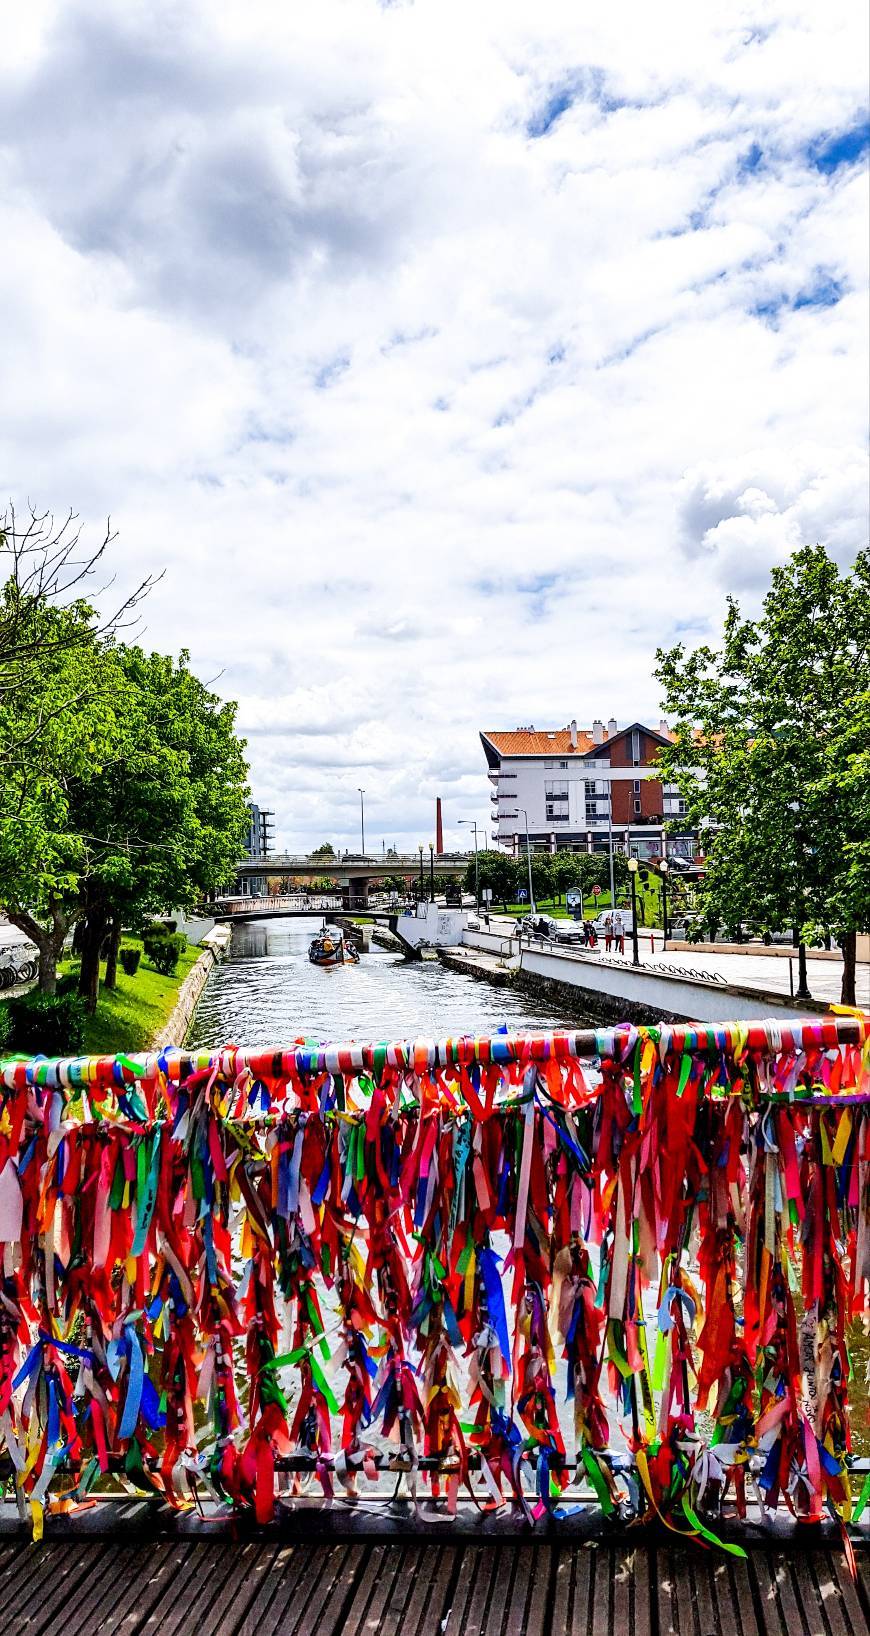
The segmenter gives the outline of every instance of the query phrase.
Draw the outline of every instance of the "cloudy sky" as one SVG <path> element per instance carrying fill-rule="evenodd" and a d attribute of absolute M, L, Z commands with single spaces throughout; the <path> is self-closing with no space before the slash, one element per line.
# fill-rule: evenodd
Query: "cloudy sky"
<path fill-rule="evenodd" d="M 867 535 L 867 9 L 854 1 L 590 6 L 570 0 L 225 1 L 201 8 L 185 0 L 32 0 L 6 14 L 0 158 L 4 221 L 1 494 L 80 514 L 93 537 L 111 512 L 121 580 L 166 567 L 146 612 L 151 645 L 189 648 L 196 671 L 239 702 L 257 797 L 276 810 L 279 843 L 357 842 L 358 786 L 366 786 L 368 843 L 428 841 L 440 792 L 452 841 L 458 816 L 489 822 L 479 729 L 660 715 L 652 664 L 656 645 L 709 636 L 729 588 L 751 603 L 772 565 L 801 542 L 823 539 L 844 563 Z"/>

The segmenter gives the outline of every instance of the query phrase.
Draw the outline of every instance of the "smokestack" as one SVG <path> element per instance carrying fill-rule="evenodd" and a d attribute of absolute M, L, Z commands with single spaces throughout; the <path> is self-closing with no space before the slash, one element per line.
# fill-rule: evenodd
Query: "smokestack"
<path fill-rule="evenodd" d="M 572 719 L 570 725 L 570 739 L 572 751 L 577 749 L 577 724 L 576 719 Z"/>
<path fill-rule="evenodd" d="M 604 725 L 602 721 L 596 718 L 593 723 L 592 728 L 592 736 L 593 744 L 600 745 L 604 742 Z"/>
<path fill-rule="evenodd" d="M 607 729 L 608 737 L 611 738 L 616 734 L 618 729 L 616 718 L 610 718 L 607 725 Z"/>
<path fill-rule="evenodd" d="M 444 850 L 443 837 L 442 806 L 440 797 L 436 797 L 436 851 L 438 855 L 442 855 Z"/>
<path fill-rule="evenodd" d="M 659 732 L 662 737 L 670 737 L 670 732 L 668 724 L 665 719 L 661 719 L 659 725 Z"/>

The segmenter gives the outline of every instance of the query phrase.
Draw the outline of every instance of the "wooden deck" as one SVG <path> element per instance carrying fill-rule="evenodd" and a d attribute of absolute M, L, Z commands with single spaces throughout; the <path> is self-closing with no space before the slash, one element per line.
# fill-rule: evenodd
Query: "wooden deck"
<path fill-rule="evenodd" d="M 37 1547 L 7 1536 L 0 1541 L 0 1605 L 3 1631 L 12 1636 L 146 1636 L 483 1636 L 760 1636 L 865 1636 L 870 1628 L 865 1555 L 858 1557 L 864 1583 L 854 1584 L 838 1547 L 753 1547 L 747 1561 L 674 1543 L 477 1543 L 368 1541 L 324 1543 L 190 1538 L 87 1538 L 72 1531 Z"/>

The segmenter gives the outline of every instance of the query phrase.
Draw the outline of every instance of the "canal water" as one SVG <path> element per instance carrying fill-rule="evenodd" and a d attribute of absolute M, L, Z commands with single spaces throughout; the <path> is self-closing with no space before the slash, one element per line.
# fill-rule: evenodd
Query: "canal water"
<path fill-rule="evenodd" d="M 504 1024 L 516 1030 L 536 1030 L 583 1025 L 576 1015 L 570 1018 L 534 998 L 449 969 L 436 962 L 407 961 L 401 954 L 374 947 L 357 964 L 328 969 L 314 967 L 308 960 L 308 946 L 318 926 L 314 920 L 251 921 L 235 927 L 228 957 L 213 973 L 200 1001 L 188 1043 L 211 1049 L 230 1042 L 248 1046 L 286 1043 L 301 1037 L 320 1041 L 396 1039 L 490 1034 Z"/>

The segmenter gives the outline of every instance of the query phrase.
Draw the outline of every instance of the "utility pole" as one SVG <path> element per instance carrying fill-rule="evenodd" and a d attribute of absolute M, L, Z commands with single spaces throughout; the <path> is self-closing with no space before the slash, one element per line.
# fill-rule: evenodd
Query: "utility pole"
<path fill-rule="evenodd" d="M 480 906 L 479 877 L 478 846 L 478 827 L 476 821 L 458 819 L 457 823 L 461 825 L 466 825 L 472 828 L 474 841 L 475 879 L 475 903 L 478 910 Z"/>
<path fill-rule="evenodd" d="M 614 861 L 613 827 L 612 822 L 612 794 L 613 782 L 612 777 L 608 780 L 608 822 L 609 844 L 609 876 L 611 908 L 611 914 L 615 910 Z"/>
<path fill-rule="evenodd" d="M 365 839 L 364 816 L 364 799 L 365 789 L 358 787 L 358 792 L 360 795 L 360 809 L 361 831 L 361 853 L 365 857 Z"/>

